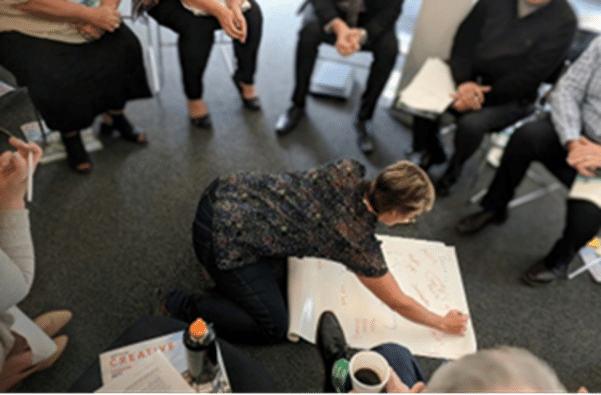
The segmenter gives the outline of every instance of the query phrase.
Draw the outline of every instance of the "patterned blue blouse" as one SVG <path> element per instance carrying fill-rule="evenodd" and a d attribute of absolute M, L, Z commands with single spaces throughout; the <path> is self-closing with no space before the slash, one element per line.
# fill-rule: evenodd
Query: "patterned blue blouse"
<path fill-rule="evenodd" d="M 365 167 L 354 159 L 342 159 L 312 170 L 287 173 L 278 175 L 251 172 L 226 175 L 219 177 L 213 204 L 213 239 L 217 264 L 220 269 L 226 270 L 254 263 L 260 256 L 305 256 L 320 257 L 340 262 L 352 271 L 363 276 L 376 277 L 384 275 L 388 270 L 378 241 L 374 234 L 378 218 L 368 211 L 363 201 Z"/>

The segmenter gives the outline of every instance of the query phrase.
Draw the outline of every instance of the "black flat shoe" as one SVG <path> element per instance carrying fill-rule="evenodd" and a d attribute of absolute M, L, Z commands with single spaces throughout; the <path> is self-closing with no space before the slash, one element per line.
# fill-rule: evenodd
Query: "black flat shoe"
<path fill-rule="evenodd" d="M 61 132 L 61 138 L 67 154 L 67 163 L 71 169 L 80 174 L 87 174 L 91 169 L 91 161 L 89 155 L 85 149 L 82 141 L 80 132 L 79 131 L 75 133 L 67 136 Z"/>
<path fill-rule="evenodd" d="M 210 119 L 210 114 L 206 114 L 206 115 L 199 117 L 194 118 L 190 118 L 190 120 L 191 124 L 195 127 L 206 129 L 211 128 L 212 126 L 211 117 Z"/>
<path fill-rule="evenodd" d="M 303 108 L 296 106 L 292 106 L 283 114 L 279 118 L 275 126 L 275 130 L 278 135 L 283 135 L 288 133 L 292 131 L 298 124 L 305 114 Z"/>
<path fill-rule="evenodd" d="M 456 230 L 463 235 L 475 235 L 488 226 L 492 224 L 500 225 L 505 222 L 508 217 L 507 211 L 499 212 L 492 210 L 483 210 L 481 211 L 463 218 L 459 222 L 456 227 Z"/>
<path fill-rule="evenodd" d="M 117 131 L 122 139 L 139 144 L 148 144 L 146 133 L 141 133 L 136 131 L 134 127 L 127 119 L 122 113 L 118 115 L 111 115 L 113 122 L 111 126 L 105 123 L 101 123 L 100 130 L 100 134 L 106 136 L 111 136 L 114 131 Z"/>
<path fill-rule="evenodd" d="M 544 260 L 541 260 L 536 263 L 527 271 L 522 275 L 522 278 L 525 283 L 532 286 L 543 285 L 547 285 L 557 280 L 566 278 L 567 272 L 567 265 L 559 265 L 552 268 L 546 267 Z"/>
<path fill-rule="evenodd" d="M 244 97 L 243 94 L 243 90 L 241 86 L 239 81 L 234 77 L 236 76 L 232 76 L 232 78 L 237 89 L 240 95 L 240 97 L 243 103 L 243 106 L 250 110 L 254 111 L 258 111 L 261 110 L 260 102 L 258 97 L 249 98 L 249 99 Z"/>
<path fill-rule="evenodd" d="M 358 135 L 357 139 L 357 143 L 361 151 L 366 155 L 370 154 L 373 152 L 375 144 L 373 138 L 372 134 L 367 130 L 366 121 L 358 121 L 355 125 Z"/>

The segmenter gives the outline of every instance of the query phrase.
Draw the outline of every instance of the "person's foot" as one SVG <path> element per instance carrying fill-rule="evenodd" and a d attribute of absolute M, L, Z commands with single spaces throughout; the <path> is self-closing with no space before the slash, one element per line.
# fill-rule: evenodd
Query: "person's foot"
<path fill-rule="evenodd" d="M 188 100 L 188 110 L 191 124 L 195 127 L 207 129 L 212 127 L 212 123 L 208 109 L 203 99 L 195 99 L 191 100 Z"/>
<path fill-rule="evenodd" d="M 247 84 L 240 81 L 233 75 L 233 80 L 236 87 L 239 93 L 244 106 L 245 107 L 253 111 L 257 111 L 261 110 L 259 99 L 253 84 Z"/>
<path fill-rule="evenodd" d="M 547 285 L 559 279 L 565 278 L 567 273 L 567 265 L 563 264 L 550 268 L 545 264 L 544 260 L 540 260 L 528 269 L 522 276 L 523 281 L 527 284 L 532 286 L 543 285 Z"/>
<path fill-rule="evenodd" d="M 43 330 L 47 335 L 51 337 L 60 331 L 71 319 L 73 315 L 71 311 L 65 310 L 58 310 L 44 313 L 37 317 L 33 320 L 35 324 Z"/>
<path fill-rule="evenodd" d="M 102 114 L 103 121 L 100 126 L 100 134 L 108 137 L 111 136 L 114 131 L 117 131 L 122 139 L 139 144 L 147 144 L 148 141 L 146 133 L 140 131 L 133 125 L 129 121 L 122 112 L 120 113 L 109 113 Z"/>
<path fill-rule="evenodd" d="M 457 232 L 463 235 L 475 235 L 488 226 L 492 224 L 500 225 L 505 222 L 508 217 L 508 213 L 507 210 L 499 211 L 483 209 L 483 210 L 465 217 L 459 221 L 456 227 Z"/>
<path fill-rule="evenodd" d="M 67 154 L 67 162 L 70 168 L 80 174 L 85 174 L 89 172 L 92 167 L 90 158 L 82 142 L 81 135 L 79 131 L 67 133 L 61 133 L 61 138 Z"/>
<path fill-rule="evenodd" d="M 292 131 L 297 126 L 299 122 L 305 114 L 304 109 L 293 104 L 285 113 L 280 116 L 275 126 L 275 130 L 278 135 L 283 135 L 288 133 Z"/>
<path fill-rule="evenodd" d="M 373 152 L 375 146 L 372 134 L 367 129 L 366 121 L 357 121 L 355 125 L 358 134 L 357 141 L 359 147 L 362 152 L 367 155 Z"/>
<path fill-rule="evenodd" d="M 334 313 L 330 311 L 325 311 L 320 316 L 317 328 L 316 343 L 324 364 L 325 372 L 325 377 L 324 392 L 336 392 L 332 383 L 332 369 L 336 361 L 344 358 L 348 360 L 359 350 L 348 347 L 342 328 Z"/>
<path fill-rule="evenodd" d="M 443 152 L 435 153 L 431 153 L 425 150 L 423 151 L 412 152 L 409 156 L 409 160 L 420 167 L 425 171 L 428 171 L 431 166 L 438 164 L 444 163 L 446 160 L 446 155 L 443 150 Z"/>
<path fill-rule="evenodd" d="M 437 197 L 446 197 L 450 195 L 452 187 L 454 186 L 458 179 L 461 171 L 461 166 L 454 165 L 453 163 L 450 163 L 442 177 L 438 180 L 435 186 Z"/>

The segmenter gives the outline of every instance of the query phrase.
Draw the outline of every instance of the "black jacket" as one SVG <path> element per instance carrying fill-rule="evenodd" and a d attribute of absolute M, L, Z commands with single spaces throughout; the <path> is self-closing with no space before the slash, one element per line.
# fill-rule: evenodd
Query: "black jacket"
<path fill-rule="evenodd" d="M 401 13 L 402 9 L 403 0 L 364 0 L 366 11 L 360 18 L 360 27 L 366 29 L 368 36 L 368 43 L 378 39 L 383 32 L 394 28 L 394 25 Z M 344 12 L 336 5 L 341 1 L 333 0 L 307 0 L 314 6 L 316 13 L 323 25 L 337 17 L 345 18 Z"/>
<path fill-rule="evenodd" d="M 455 37 L 449 63 L 456 83 L 459 84 L 466 81 L 476 81 L 484 85 L 492 85 L 492 90 L 485 96 L 487 105 L 502 104 L 516 99 L 531 101 L 536 98 L 539 85 L 549 77 L 564 62 L 576 28 L 576 17 L 566 0 L 553 0 L 545 6 L 521 19 L 517 17 L 517 0 L 479 0 L 459 27 Z"/>

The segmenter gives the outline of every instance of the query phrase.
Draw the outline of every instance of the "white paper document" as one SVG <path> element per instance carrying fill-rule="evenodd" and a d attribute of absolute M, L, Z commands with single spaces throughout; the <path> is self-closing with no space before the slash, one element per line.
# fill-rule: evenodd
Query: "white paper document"
<path fill-rule="evenodd" d="M 405 89 L 400 92 L 398 107 L 405 108 L 410 112 L 414 110 L 438 114 L 442 114 L 449 106 L 453 101 L 452 94 L 455 93 L 455 85 L 450 68 L 445 62 L 438 58 L 428 58 L 415 76 Z"/>
<path fill-rule="evenodd" d="M 409 321 L 392 310 L 372 294 L 357 278 L 355 274 L 348 270 L 341 264 L 319 258 L 289 258 L 288 291 L 290 322 L 288 337 L 294 341 L 301 337 L 314 344 L 318 319 L 323 311 L 331 310 L 335 313 L 343 328 L 347 341 L 352 347 L 369 348 L 385 342 L 396 342 L 409 348 L 414 354 L 429 357 L 454 359 L 477 350 L 475 333 L 470 319 L 465 336 L 455 336 Z M 452 308 L 470 314 L 454 249 L 437 242 L 378 235 L 387 264 L 403 292 L 412 297 L 431 311 L 444 316 Z"/>
<path fill-rule="evenodd" d="M 196 392 L 169 361 L 162 352 L 159 351 L 152 354 L 144 360 L 139 362 L 131 369 L 99 388 L 96 392 L 103 393 L 192 393 Z"/>
<path fill-rule="evenodd" d="M 35 364 L 50 357 L 57 349 L 56 345 L 50 337 L 16 306 L 14 306 L 7 310 L 7 313 L 11 314 L 15 320 L 11 330 L 17 333 L 25 338 L 33 354 L 33 364 Z"/>
<path fill-rule="evenodd" d="M 569 198 L 574 199 L 586 200 L 591 202 L 595 204 L 601 208 L 601 177 L 587 177 L 580 175 L 578 175 L 573 183 L 569 193 Z"/>
<path fill-rule="evenodd" d="M 183 331 L 178 331 L 173 333 L 129 345 L 120 348 L 107 351 L 99 355 L 101 374 L 102 380 L 104 384 L 108 383 L 144 361 L 153 354 L 159 352 L 163 353 L 180 374 L 184 372 L 187 368 L 187 364 L 183 342 Z"/>

